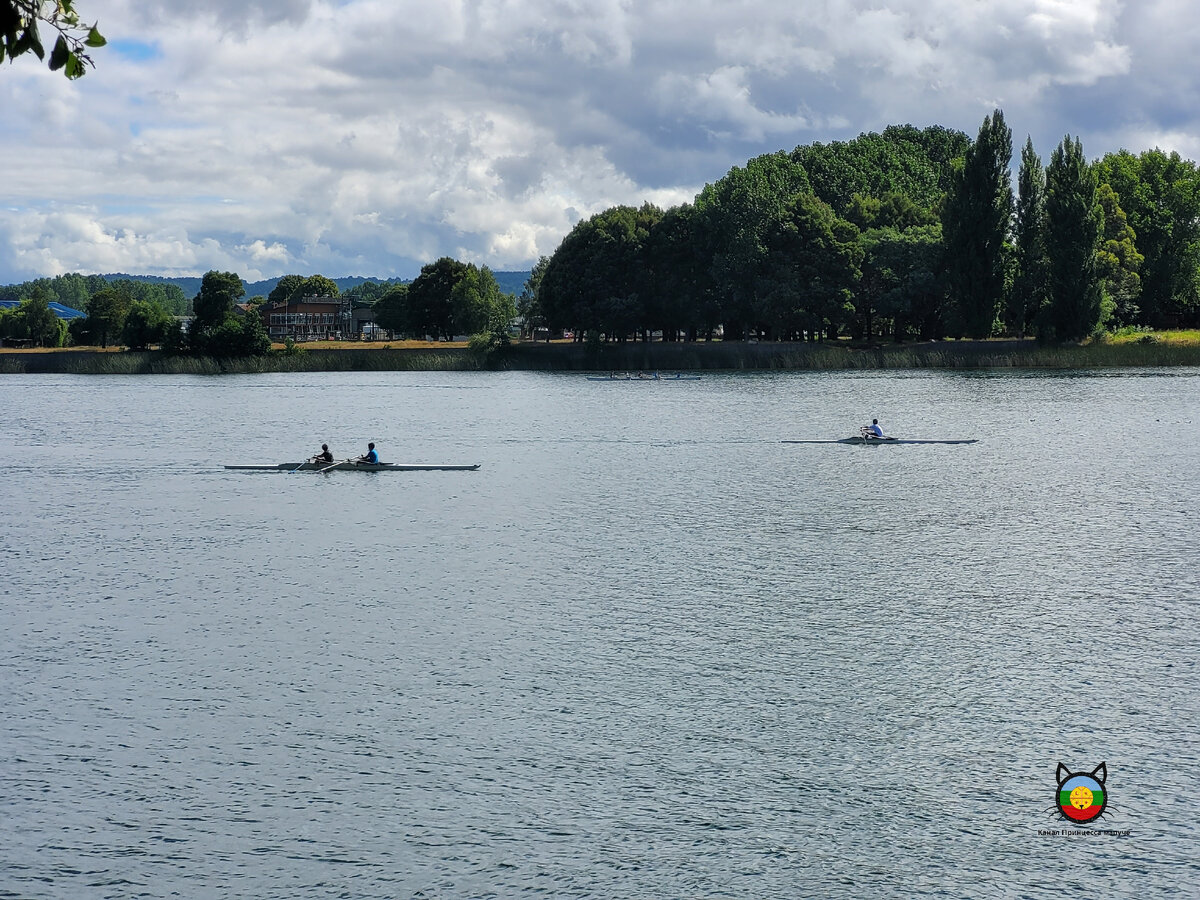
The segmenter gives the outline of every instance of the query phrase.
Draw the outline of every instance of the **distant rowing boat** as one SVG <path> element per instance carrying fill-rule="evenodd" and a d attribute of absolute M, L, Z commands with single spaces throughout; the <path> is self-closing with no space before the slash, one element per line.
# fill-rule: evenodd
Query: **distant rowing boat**
<path fill-rule="evenodd" d="M 352 471 L 373 472 L 396 471 L 472 471 L 480 469 L 480 464 L 464 465 L 443 464 L 357 463 L 350 461 L 343 461 L 333 463 L 319 462 L 285 463 L 270 465 L 224 465 L 225 470 L 259 471 Z"/>
<path fill-rule="evenodd" d="M 892 437 L 880 438 L 868 438 L 857 436 L 834 440 L 783 440 L 782 443 L 793 444 L 845 444 L 868 445 L 903 445 L 926 444 L 972 444 L 978 442 L 978 439 L 932 440 L 908 439 L 900 439 Z"/>
<path fill-rule="evenodd" d="M 587 376 L 587 380 L 599 382 L 651 381 L 691 381 L 700 380 L 704 376 L 694 375 L 684 375 L 677 374 L 668 376 L 653 375 L 635 376 L 624 375 L 622 376 Z"/>

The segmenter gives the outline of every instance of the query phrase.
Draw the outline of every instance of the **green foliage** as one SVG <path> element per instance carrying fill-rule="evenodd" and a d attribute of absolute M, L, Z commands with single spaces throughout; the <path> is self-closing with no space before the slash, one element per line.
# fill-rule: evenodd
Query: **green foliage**
<path fill-rule="evenodd" d="M 128 297 L 130 301 L 139 300 L 156 303 L 173 315 L 187 315 L 190 311 L 190 305 L 179 286 L 166 282 L 70 273 L 50 278 L 41 278 L 14 285 L 0 286 L 0 299 L 23 299 L 33 295 L 34 291 L 44 291 L 49 300 L 80 311 L 87 311 L 90 298 L 102 290 L 114 289 Z"/>
<path fill-rule="evenodd" d="M 193 301 L 195 315 L 187 335 L 187 350 L 194 354 L 216 357 L 242 357 L 259 356 L 270 351 L 270 342 L 257 309 L 239 315 L 234 309 L 236 302 L 244 293 L 244 287 L 239 276 L 231 272 L 219 272 L 214 270 L 205 274 L 202 280 L 200 291 Z M 170 348 L 174 353 L 175 335 L 169 332 L 164 338 L 164 349 Z"/>
<path fill-rule="evenodd" d="M 338 297 L 340 293 L 338 286 L 334 281 L 322 275 L 314 275 L 306 278 L 296 293 L 292 295 L 292 299 Z"/>
<path fill-rule="evenodd" d="M 1138 271 L 1144 263 L 1144 257 L 1136 248 L 1136 235 L 1119 203 L 1119 198 L 1111 186 L 1106 183 L 1098 185 L 1097 198 L 1101 212 L 1101 231 L 1097 262 L 1107 304 L 1111 309 L 1110 324 L 1118 328 L 1131 324 L 1138 318 L 1139 310 L 1138 303 L 1141 287 Z"/>
<path fill-rule="evenodd" d="M 808 175 L 799 161 L 781 152 L 751 159 L 744 169 L 735 167 L 715 184 L 707 185 L 696 199 L 696 238 L 704 255 L 708 260 L 712 289 L 720 299 L 726 339 L 740 337 L 753 320 L 757 281 L 763 276 L 768 259 L 768 239 L 779 227 L 792 200 L 799 194 L 811 192 Z"/>
<path fill-rule="evenodd" d="M 1009 332 L 1023 338 L 1033 324 L 1047 299 L 1047 279 L 1045 199 L 1045 171 L 1029 137 L 1026 143 L 1022 151 L 1018 180 L 1018 193 L 1014 226 L 1015 277 L 1008 295 L 1006 322 Z"/>
<path fill-rule="evenodd" d="M 280 278 L 276 285 L 267 295 L 267 302 L 271 304 L 282 302 L 296 302 L 311 298 L 339 297 L 339 287 L 333 280 L 321 275 L 305 276 L 290 274 Z"/>
<path fill-rule="evenodd" d="M 365 281 L 340 293 L 344 299 L 349 299 L 353 305 L 365 304 L 373 306 L 397 284 L 389 281 L 380 282 L 374 281 Z"/>
<path fill-rule="evenodd" d="M 1194 162 L 1182 159 L 1178 154 L 1155 149 L 1135 156 L 1127 151 L 1106 155 L 1096 166 L 1098 181 L 1112 186 L 1136 236 L 1138 251 L 1145 257 L 1138 271 L 1140 281 L 1139 318 L 1143 324 L 1161 327 L 1173 321 L 1200 322 L 1200 171 Z"/>
<path fill-rule="evenodd" d="M 487 267 L 480 268 L 469 263 L 452 289 L 451 300 L 453 312 L 453 334 L 493 333 L 500 330 L 507 336 L 507 325 L 515 315 L 515 307 L 503 326 L 498 323 L 501 292 L 493 275 Z"/>
<path fill-rule="evenodd" d="M 87 50 L 102 47 L 107 43 L 95 25 L 89 27 L 81 23 L 79 14 L 74 8 L 74 0 L 54 0 L 48 3 L 41 0 L 0 0 L 0 62 L 7 58 L 11 61 L 30 52 L 45 62 L 45 52 L 39 31 L 39 22 L 50 26 L 57 34 L 47 65 L 51 71 L 62 71 L 68 79 L 77 79 L 86 73 L 86 67 L 95 65 Z"/>
<path fill-rule="evenodd" d="M 61 347 L 66 343 L 69 334 L 67 324 L 58 318 L 49 305 L 50 300 L 44 292 L 40 292 L 23 301 L 15 308 L 0 310 L 0 338 L 31 340 L 41 347 Z"/>
<path fill-rule="evenodd" d="M 1011 132 L 1006 125 L 1002 111 L 998 109 L 983 121 L 977 140 L 966 152 L 962 165 L 953 170 L 950 191 L 943 210 L 943 230 L 946 244 L 949 282 L 959 306 L 963 332 L 974 339 L 991 335 L 1005 290 L 1006 276 L 1005 244 L 1013 211 L 1012 191 L 1008 170 L 1011 154 Z"/>
<path fill-rule="evenodd" d="M 540 286 L 550 259 L 543 255 L 534 266 L 519 295 L 516 300 L 517 315 L 523 320 L 523 328 L 526 334 L 532 335 L 535 329 L 545 325 L 545 317 L 539 294 Z"/>
<path fill-rule="evenodd" d="M 121 290 L 111 287 L 100 291 L 91 297 L 87 304 L 88 326 L 92 341 L 98 343 L 103 347 L 107 347 L 110 341 L 115 341 L 121 336 L 126 317 L 131 307 L 130 297 Z"/>
<path fill-rule="evenodd" d="M 164 354 L 171 355 L 184 355 L 188 353 L 189 349 L 188 335 L 179 321 L 173 320 L 165 327 L 160 346 Z"/>
<path fill-rule="evenodd" d="M 652 227 L 662 218 L 662 212 L 650 203 L 638 208 L 624 206 L 614 207 L 577 224 L 562 242 L 546 266 L 538 291 L 543 313 L 551 329 L 572 328 L 577 331 L 596 330 L 621 340 L 629 333 L 645 327 L 644 300 L 648 295 L 650 283 L 646 257 L 646 247 Z"/>
<path fill-rule="evenodd" d="M 708 338 L 721 323 L 721 310 L 713 285 L 710 259 L 704 251 L 701 217 L 696 206 L 682 205 L 667 210 L 660 221 L 651 229 L 645 252 L 649 272 L 650 288 L 646 302 L 645 317 L 651 328 L 662 331 L 664 340 L 674 340 L 678 331 L 685 331 L 691 340 L 702 333 Z"/>
<path fill-rule="evenodd" d="M 408 303 L 408 284 L 395 284 L 374 303 L 374 318 L 377 325 L 394 333 L 408 332 L 410 323 Z"/>
<path fill-rule="evenodd" d="M 296 343 L 291 335 L 286 335 L 282 349 L 277 354 L 287 357 L 292 357 L 304 354 L 306 351 Z"/>
<path fill-rule="evenodd" d="M 511 344 L 511 340 L 506 332 L 486 331 L 471 336 L 468 342 L 468 347 L 472 355 L 477 361 L 480 368 L 495 368 L 499 366 Z"/>
<path fill-rule="evenodd" d="M 195 326 L 188 336 L 193 353 L 215 357 L 239 357 L 260 356 L 270 351 L 270 341 L 259 316 L 251 313 L 240 316 L 230 314 L 220 325 L 196 331 Z"/>
<path fill-rule="evenodd" d="M 193 301 L 194 317 L 191 331 L 219 328 L 232 313 L 235 302 L 244 295 L 244 289 L 240 277 L 234 273 L 211 270 L 204 275 L 199 292 Z"/>
<path fill-rule="evenodd" d="M 794 197 L 769 239 L 768 260 L 759 281 L 754 311 L 756 322 L 772 337 L 795 338 L 802 331 L 833 334 L 847 322 L 853 313 L 852 290 L 859 278 L 863 252 L 855 226 L 837 217 L 829 206 L 810 192 Z"/>
<path fill-rule="evenodd" d="M 267 300 L 272 304 L 289 300 L 301 290 L 306 280 L 304 276 L 293 274 L 289 274 L 282 277 L 268 295 Z"/>
<path fill-rule="evenodd" d="M 123 343 L 131 349 L 144 349 L 153 344 L 161 344 L 173 319 L 162 307 L 151 301 L 133 300 L 125 317 L 122 333 Z"/>
<path fill-rule="evenodd" d="M 409 286 L 407 295 L 408 317 L 407 331 L 414 336 L 431 336 L 437 338 L 451 339 L 455 333 L 454 288 L 467 272 L 468 265 L 446 256 L 434 262 L 423 266 L 419 275 Z"/>
<path fill-rule="evenodd" d="M 951 163 L 965 154 L 970 143 L 965 134 L 938 127 L 921 130 L 906 125 L 887 127 L 882 134 L 866 133 L 849 142 L 817 143 L 796 149 L 791 157 L 806 170 L 810 189 L 837 212 L 853 222 L 853 196 L 881 199 L 889 195 L 904 197 L 925 216 L 938 204 L 951 185 Z M 877 224 L 899 226 L 895 221 L 857 223 L 862 227 L 872 227 Z M 925 221 L 912 224 L 929 224 Z"/>
<path fill-rule="evenodd" d="M 1096 201 L 1097 188 L 1095 171 L 1087 164 L 1080 141 L 1066 137 L 1055 150 L 1046 171 L 1046 212 L 1048 299 L 1039 323 L 1039 338 L 1048 341 L 1078 340 L 1092 333 L 1101 322 L 1102 286 L 1097 264 L 1100 230 L 1100 209 Z"/>
<path fill-rule="evenodd" d="M 896 340 L 914 335 L 926 340 L 943 337 L 945 330 L 944 304 L 946 291 L 941 265 L 943 253 L 941 225 L 932 224 L 903 230 L 887 227 L 864 232 L 860 239 L 864 252 L 861 280 L 854 303 L 863 336 L 868 338 L 872 335 L 871 317 L 890 319 Z"/>

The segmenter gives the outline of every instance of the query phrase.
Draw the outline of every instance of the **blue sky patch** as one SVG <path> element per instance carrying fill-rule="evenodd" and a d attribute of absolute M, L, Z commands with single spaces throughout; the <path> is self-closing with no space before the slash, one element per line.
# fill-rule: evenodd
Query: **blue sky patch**
<path fill-rule="evenodd" d="M 123 58 L 136 62 L 144 62 L 156 59 L 162 55 L 157 43 L 150 43 L 134 40 L 118 40 L 109 41 L 107 46 Z"/>

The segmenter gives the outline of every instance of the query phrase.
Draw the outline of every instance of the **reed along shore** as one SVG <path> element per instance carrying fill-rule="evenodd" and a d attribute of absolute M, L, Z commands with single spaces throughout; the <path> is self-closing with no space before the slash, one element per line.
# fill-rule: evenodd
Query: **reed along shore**
<path fill-rule="evenodd" d="M 517 343 L 485 355 L 459 345 L 436 349 L 377 347 L 325 349 L 313 348 L 290 354 L 274 352 L 265 356 L 242 358 L 174 356 L 155 351 L 102 352 L 94 350 L 0 351 L 0 374 L 42 373 L 99 375 L 186 374 L 211 375 L 280 372 L 363 371 L 458 371 L 491 370 L 634 372 L 720 370 L 973 369 L 1009 368 L 1072 369 L 1131 367 L 1200 366 L 1200 344 L 1138 343 L 1040 346 L 1033 341 L 989 341 L 953 341 L 860 348 L 834 344 L 712 342 L 708 343 L 614 343 L 599 345 Z"/>

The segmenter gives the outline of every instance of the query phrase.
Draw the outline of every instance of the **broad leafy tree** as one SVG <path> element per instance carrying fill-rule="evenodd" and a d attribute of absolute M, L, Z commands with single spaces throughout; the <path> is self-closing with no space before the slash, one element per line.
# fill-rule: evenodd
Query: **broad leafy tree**
<path fill-rule="evenodd" d="M 270 342 L 260 316 L 255 310 L 241 316 L 234 313 L 234 305 L 244 293 L 244 286 L 236 273 L 211 271 L 203 277 L 200 291 L 194 300 L 195 318 L 188 333 L 188 345 L 193 352 L 219 357 L 261 355 L 270 350 Z M 164 340 L 164 348 L 174 347 L 174 338 L 169 332 Z"/>
<path fill-rule="evenodd" d="M 704 251 L 699 215 L 695 206 L 687 204 L 666 210 L 662 218 L 651 230 L 646 249 L 646 257 L 650 278 L 650 285 L 646 302 L 646 317 L 651 329 L 661 330 L 664 341 L 674 341 L 680 331 L 685 332 L 689 340 L 695 340 L 701 332 L 709 340 L 721 320 L 719 305 L 712 286 L 710 259 Z"/>
<path fill-rule="evenodd" d="M 374 305 L 380 299 L 394 286 L 392 282 L 365 281 L 345 291 L 340 295 L 345 299 L 349 299 L 356 307 L 362 304 Z"/>
<path fill-rule="evenodd" d="M 104 347 L 121 337 L 126 317 L 130 309 L 131 301 L 128 295 L 120 290 L 111 287 L 100 291 L 90 298 L 87 305 L 88 327 L 92 340 Z"/>
<path fill-rule="evenodd" d="M 856 226 L 837 217 L 829 206 L 810 192 L 794 197 L 769 240 L 769 256 L 764 277 L 760 281 L 760 295 L 755 311 L 758 322 L 774 337 L 794 340 L 801 333 L 834 335 L 853 315 L 853 289 L 858 282 L 863 254 Z"/>
<path fill-rule="evenodd" d="M 662 218 L 662 212 L 650 203 L 638 208 L 623 206 L 613 207 L 577 224 L 562 242 L 546 266 L 538 293 L 547 322 L 553 330 L 572 328 L 578 334 L 591 330 L 622 341 L 627 334 L 646 328 L 645 304 L 650 288 L 647 249 L 650 232 Z"/>
<path fill-rule="evenodd" d="M 334 281 L 325 276 L 317 274 L 306 278 L 298 290 L 293 294 L 291 299 L 320 298 L 337 298 L 340 294 L 339 289 Z"/>
<path fill-rule="evenodd" d="M 49 305 L 50 301 L 47 292 L 35 290 L 30 297 L 24 300 L 15 308 L 0 310 L 0 338 L 13 338 L 31 340 L 41 347 L 62 347 L 67 339 L 68 331 L 66 323 L 59 319 Z"/>
<path fill-rule="evenodd" d="M 305 277 L 297 274 L 289 274 L 281 277 L 274 288 L 268 293 L 267 302 L 273 304 L 290 300 L 302 288 L 305 282 Z"/>
<path fill-rule="evenodd" d="M 479 267 L 469 263 L 452 292 L 452 301 L 454 310 L 455 334 L 485 334 L 507 343 L 509 327 L 516 315 L 515 303 L 511 295 L 502 292 L 491 270 L 487 266 Z"/>
<path fill-rule="evenodd" d="M 61 70 L 68 79 L 75 79 L 85 74 L 87 66 L 94 65 L 88 51 L 105 45 L 106 41 L 96 27 L 83 24 L 71 0 L 0 0 L 0 61 L 13 60 L 26 53 L 33 53 L 40 60 L 46 61 L 51 72 Z M 46 25 L 54 33 L 54 44 L 47 62 L 40 25 Z"/>
<path fill-rule="evenodd" d="M 466 273 L 468 265 L 447 256 L 422 267 L 420 274 L 408 287 L 409 326 L 407 330 L 415 337 L 428 336 L 451 339 L 455 333 L 454 289 Z"/>
<path fill-rule="evenodd" d="M 218 326 L 191 337 L 200 339 L 198 347 L 193 340 L 194 349 L 208 355 L 218 357 L 234 357 L 257 356 L 266 354 L 271 344 L 260 316 L 252 313 L 242 316 L 230 315 Z"/>
<path fill-rule="evenodd" d="M 1097 197 L 1101 212 L 1101 234 L 1097 262 L 1105 296 L 1106 312 L 1116 327 L 1137 323 L 1139 315 L 1138 301 L 1142 289 L 1138 272 L 1145 260 L 1136 245 L 1136 235 L 1119 203 L 1119 198 L 1111 186 L 1105 183 L 1098 186 Z"/>
<path fill-rule="evenodd" d="M 244 287 L 239 276 L 231 272 L 220 272 L 213 270 L 203 276 L 200 290 L 193 301 L 194 317 L 192 328 L 213 328 L 221 325 L 232 312 L 235 304 L 244 294 Z"/>
<path fill-rule="evenodd" d="M 376 324 L 394 334 L 409 331 L 408 292 L 409 288 L 407 284 L 393 284 L 386 293 L 375 302 L 373 309 Z"/>
<path fill-rule="evenodd" d="M 1139 271 L 1141 290 L 1139 305 L 1141 322 L 1155 327 L 1200 322 L 1200 287 L 1197 282 L 1200 271 L 1200 173 L 1195 162 L 1181 158 L 1179 154 L 1155 149 L 1136 156 L 1126 150 L 1107 155 L 1097 165 L 1098 181 L 1112 186 L 1137 238 L 1137 247 L 1144 259 Z"/>
<path fill-rule="evenodd" d="M 758 297 L 757 282 L 764 276 L 769 254 L 768 239 L 778 230 L 790 203 L 798 194 L 810 192 L 809 178 L 801 162 L 782 153 L 759 156 L 747 162 L 745 168 L 735 167 L 716 183 L 706 186 L 695 199 L 697 237 L 709 262 L 712 288 L 720 299 L 726 339 L 736 339 L 747 335 L 755 317 L 754 307 Z"/>
<path fill-rule="evenodd" d="M 133 300 L 124 321 L 122 332 L 123 343 L 131 349 L 144 349 L 153 344 L 162 344 L 173 318 L 156 302 L 145 300 Z"/>
<path fill-rule="evenodd" d="M 1046 228 L 1048 301 L 1042 313 L 1038 337 L 1053 341 L 1078 340 L 1092 333 L 1101 322 L 1102 286 L 1097 264 L 1100 230 L 1100 210 L 1096 200 L 1096 175 L 1085 159 L 1080 141 L 1066 137 L 1054 151 L 1046 171 Z"/>
<path fill-rule="evenodd" d="M 973 338 L 984 338 L 991 334 L 1005 292 L 1006 272 L 1005 246 L 1013 211 L 1012 189 L 1008 169 L 1012 153 L 1011 133 L 998 109 L 985 119 L 975 142 L 966 152 L 962 165 L 954 171 L 943 215 L 944 238 L 946 245 L 950 286 L 959 305 L 964 333 Z"/>
<path fill-rule="evenodd" d="M 818 143 L 796 148 L 791 157 L 806 169 L 811 190 L 842 216 L 854 222 L 851 211 L 854 196 L 881 199 L 889 195 L 902 196 L 923 212 L 936 206 L 949 188 L 953 161 L 963 156 L 971 142 L 964 133 L 936 127 L 921 130 L 907 125 L 887 127 L 882 134 L 866 133 L 848 142 Z M 894 222 L 870 223 L 866 227 L 877 225 L 901 225 Z"/>
<path fill-rule="evenodd" d="M 945 287 L 941 272 L 943 251 L 940 225 L 933 224 L 901 230 L 893 227 L 873 229 L 862 234 L 860 240 L 864 253 L 862 276 L 854 301 L 859 331 L 866 337 L 871 338 L 870 317 L 889 320 L 896 341 L 913 334 L 926 340 L 944 336 L 944 309 Z"/>

